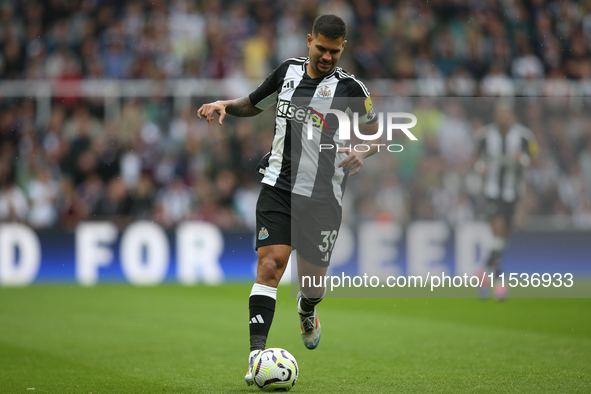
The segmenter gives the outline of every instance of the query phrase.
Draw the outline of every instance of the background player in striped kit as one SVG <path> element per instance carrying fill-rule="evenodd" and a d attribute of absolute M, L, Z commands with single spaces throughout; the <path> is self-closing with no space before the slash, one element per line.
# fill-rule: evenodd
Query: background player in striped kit
<path fill-rule="evenodd" d="M 532 131 L 516 122 L 514 111 L 507 103 L 498 103 L 495 109 L 494 122 L 483 127 L 478 133 L 480 138 L 477 152 L 478 158 L 475 164 L 475 169 L 483 175 L 483 194 L 486 199 L 485 214 L 490 223 L 493 235 L 492 249 L 484 268 L 487 275 L 493 272 L 497 278 L 502 273 L 502 259 L 510 232 L 515 209 L 518 202 L 522 186 L 521 181 L 524 169 L 530 165 L 532 158 L 537 155 L 537 146 Z M 500 286 L 500 281 L 495 281 L 494 296 L 498 299 L 504 299 L 507 295 L 506 287 Z M 489 287 L 487 282 L 480 290 L 483 298 L 488 297 Z"/>
<path fill-rule="evenodd" d="M 354 77 L 337 66 L 346 42 L 346 28 L 344 22 L 336 15 L 322 15 L 315 20 L 312 33 L 307 36 L 310 57 L 288 59 L 269 75 L 257 89 L 247 97 L 230 101 L 220 101 L 203 105 L 198 111 L 199 119 L 204 116 L 209 123 L 218 113 L 220 126 L 226 114 L 237 116 L 254 116 L 276 104 L 275 133 L 271 151 L 261 161 L 258 171 L 263 186 L 257 204 L 257 251 L 258 255 L 257 278 L 249 298 L 249 313 L 250 341 L 249 368 L 245 377 L 247 384 L 253 384 L 251 371 L 254 358 L 265 346 L 275 309 L 277 286 L 286 268 L 292 249 L 297 249 L 297 264 L 301 290 L 298 295 L 298 313 L 300 318 L 302 339 L 308 349 L 317 348 L 320 339 L 321 327 L 315 307 L 324 297 L 325 287 L 302 287 L 301 276 L 321 278 L 325 276 L 330 260 L 330 253 L 338 235 L 341 219 L 341 200 L 347 176 L 357 174 L 363 165 L 363 160 L 377 151 L 375 146 L 366 152 L 338 149 L 314 155 L 302 155 L 302 122 L 296 114 L 305 112 L 315 101 L 331 108 L 344 102 L 348 104 L 341 111 L 359 114 L 359 130 L 366 135 L 375 134 L 378 128 L 377 119 L 369 93 L 363 84 Z M 343 141 L 338 140 L 336 127 L 322 130 L 322 140 L 334 141 L 335 146 L 343 147 Z"/>

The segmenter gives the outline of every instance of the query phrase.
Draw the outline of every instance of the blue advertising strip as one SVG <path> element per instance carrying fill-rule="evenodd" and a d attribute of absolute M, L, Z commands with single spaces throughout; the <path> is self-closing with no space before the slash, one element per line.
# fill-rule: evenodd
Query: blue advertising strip
<path fill-rule="evenodd" d="M 76 266 L 75 233 L 58 230 L 36 232 L 40 241 L 42 256 L 40 267 L 35 282 L 76 282 Z M 223 232 L 224 248 L 219 260 L 224 276 L 224 281 L 238 281 L 253 280 L 257 258 L 254 248 L 254 234 L 246 232 Z M 121 234 L 114 242 L 105 246 L 113 250 L 113 256 L 111 263 L 98 269 L 98 282 L 127 282 L 121 267 Z M 166 232 L 167 237 L 170 247 L 170 258 L 165 278 L 165 282 L 174 282 L 178 281 L 177 272 L 177 251 L 175 247 L 176 237 L 174 232 Z M 16 266 L 18 265 L 18 250 Z"/>
<path fill-rule="evenodd" d="M 177 282 L 187 284 L 254 280 L 257 255 L 254 249 L 254 234 L 249 232 L 222 232 L 210 224 L 191 226 L 165 231 L 152 223 L 139 223 L 133 231 L 126 229 L 121 232 L 107 223 L 106 231 L 89 222 L 86 231 L 67 232 L 58 230 L 36 232 L 21 224 L 0 224 L 0 285 L 25 285 L 37 282 L 76 282 L 87 285 L 103 282 L 127 282 L 137 284 L 156 284 L 164 282 Z M 334 272 L 343 272 L 348 275 L 412 275 L 446 271 L 451 274 L 473 270 L 486 259 L 487 252 L 482 243 L 462 237 L 459 230 L 441 231 L 441 224 L 424 222 L 413 232 L 412 224 L 391 238 L 384 232 L 385 237 L 372 244 L 360 233 L 361 227 L 349 230 L 352 243 L 340 257 L 334 252 L 332 261 Z M 512 233 L 504 258 L 504 271 L 520 273 L 544 273 L 569 272 L 574 275 L 591 276 L 591 232 L 524 232 Z M 469 230 L 462 233 L 470 235 L 476 232 Z"/>
<path fill-rule="evenodd" d="M 505 259 L 505 271 L 510 272 L 540 273 L 545 272 L 549 273 L 556 272 L 569 272 L 575 275 L 591 275 L 591 232 L 585 232 L 565 231 L 563 232 L 516 232 L 511 236 Z"/>

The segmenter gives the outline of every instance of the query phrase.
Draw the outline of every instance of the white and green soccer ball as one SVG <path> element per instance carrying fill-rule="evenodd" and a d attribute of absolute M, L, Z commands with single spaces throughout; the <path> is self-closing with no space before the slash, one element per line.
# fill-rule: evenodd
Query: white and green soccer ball
<path fill-rule="evenodd" d="M 262 391 L 270 392 L 289 391 L 295 384 L 298 377 L 299 369 L 295 357 L 285 350 L 280 348 L 270 348 L 263 351 L 255 358 L 252 371 L 254 382 Z"/>

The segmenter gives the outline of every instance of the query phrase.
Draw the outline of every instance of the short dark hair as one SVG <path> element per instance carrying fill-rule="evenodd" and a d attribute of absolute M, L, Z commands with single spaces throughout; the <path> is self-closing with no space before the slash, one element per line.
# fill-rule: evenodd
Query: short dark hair
<path fill-rule="evenodd" d="M 316 37 L 320 34 L 331 40 L 341 38 L 345 39 L 346 35 L 346 26 L 343 20 L 339 17 L 335 15 L 331 14 L 325 14 L 327 15 L 322 15 L 316 18 L 314 22 L 313 29 L 313 36 Z"/>

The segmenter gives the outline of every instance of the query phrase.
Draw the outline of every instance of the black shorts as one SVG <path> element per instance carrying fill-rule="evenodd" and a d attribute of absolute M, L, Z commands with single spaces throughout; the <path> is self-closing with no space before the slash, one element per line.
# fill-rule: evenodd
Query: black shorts
<path fill-rule="evenodd" d="M 485 212 L 487 220 L 491 220 L 492 218 L 501 216 L 505 220 L 507 225 L 511 225 L 515 211 L 517 201 L 509 202 L 503 200 L 499 198 L 495 199 L 491 198 L 487 198 L 485 208 Z"/>
<path fill-rule="evenodd" d="M 302 196 L 274 187 L 264 184 L 262 188 L 257 202 L 256 213 L 257 236 L 256 249 L 263 246 L 280 244 L 289 245 L 299 253 L 303 258 L 316 265 L 325 267 L 329 265 L 332 251 L 338 235 L 342 217 L 342 210 L 340 205 L 335 201 L 320 200 Z"/>

